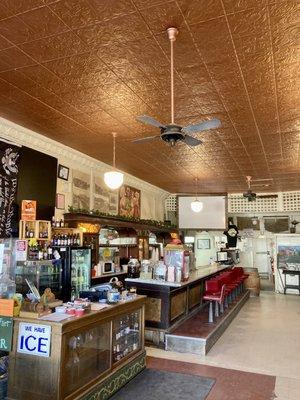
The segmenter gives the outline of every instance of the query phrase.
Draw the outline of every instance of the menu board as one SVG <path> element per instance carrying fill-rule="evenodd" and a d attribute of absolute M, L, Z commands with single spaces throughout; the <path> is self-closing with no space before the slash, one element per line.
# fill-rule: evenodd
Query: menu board
<path fill-rule="evenodd" d="M 13 204 L 15 200 L 17 185 L 18 165 L 19 151 L 19 147 L 0 141 L 0 158 L 1 162 L 0 167 L 0 237 L 10 237 L 12 229 L 12 219 L 14 211 Z"/>

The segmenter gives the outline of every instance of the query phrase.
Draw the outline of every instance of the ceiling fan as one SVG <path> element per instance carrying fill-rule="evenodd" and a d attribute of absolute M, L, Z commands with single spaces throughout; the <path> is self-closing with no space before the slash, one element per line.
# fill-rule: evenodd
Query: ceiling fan
<path fill-rule="evenodd" d="M 277 198 L 278 196 L 277 194 L 263 195 L 259 195 L 259 196 L 251 190 L 251 186 L 252 178 L 251 176 L 246 176 L 246 180 L 248 185 L 248 189 L 247 191 L 243 193 L 243 197 L 247 199 L 249 202 L 253 202 L 254 201 L 258 198 Z"/>
<path fill-rule="evenodd" d="M 160 139 L 173 146 L 180 141 L 185 143 L 190 146 L 197 146 L 203 143 L 201 140 L 189 135 L 194 133 L 194 134 L 211 129 L 218 128 L 221 124 L 217 118 L 194 124 L 191 124 L 184 127 L 174 123 L 174 68 L 173 47 L 173 43 L 175 42 L 178 32 L 177 28 L 172 27 L 167 29 L 168 37 L 170 41 L 171 53 L 171 123 L 167 124 L 163 124 L 154 118 L 146 115 L 138 116 L 136 119 L 142 123 L 154 126 L 160 129 L 160 133 L 159 135 L 137 138 L 132 140 L 133 143 L 140 143 Z"/>

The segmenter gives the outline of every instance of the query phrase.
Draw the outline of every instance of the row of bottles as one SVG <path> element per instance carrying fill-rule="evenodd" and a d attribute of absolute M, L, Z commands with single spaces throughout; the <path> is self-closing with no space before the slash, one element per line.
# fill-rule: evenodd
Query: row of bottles
<path fill-rule="evenodd" d="M 47 246 L 46 244 L 42 245 L 38 243 L 32 246 L 29 246 L 28 251 L 28 259 L 31 260 L 52 260 L 53 258 L 53 251 L 51 246 L 49 245 Z"/>
<path fill-rule="evenodd" d="M 80 236 L 77 232 L 77 234 L 62 234 L 54 235 L 52 239 L 52 245 L 55 246 L 80 246 L 81 244 Z"/>
<path fill-rule="evenodd" d="M 25 238 L 27 239 L 34 238 L 35 236 L 35 230 L 32 228 L 27 227 L 29 226 L 25 226 Z M 46 229 L 42 230 L 40 230 L 39 234 L 39 238 L 42 239 L 48 239 L 48 230 Z"/>
<path fill-rule="evenodd" d="M 65 226 L 64 221 L 63 219 L 57 220 L 56 221 L 54 215 L 52 218 L 52 224 L 51 222 L 52 228 L 64 228 Z"/>

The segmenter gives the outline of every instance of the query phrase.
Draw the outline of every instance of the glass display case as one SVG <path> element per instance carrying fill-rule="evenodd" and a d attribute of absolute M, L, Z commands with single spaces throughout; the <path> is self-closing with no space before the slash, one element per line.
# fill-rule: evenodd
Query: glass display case
<path fill-rule="evenodd" d="M 71 285 L 74 289 L 78 296 L 80 291 L 86 290 L 90 287 L 91 283 L 91 248 L 71 248 Z"/>
<path fill-rule="evenodd" d="M 111 368 L 110 336 L 111 324 L 112 323 L 108 322 L 101 325 L 89 327 L 76 333 L 72 332 L 66 335 L 66 346 L 64 375 L 65 379 L 64 394 L 66 396 L 77 390 L 79 388 Z"/>
<path fill-rule="evenodd" d="M 34 284 L 42 295 L 46 288 L 51 288 L 52 292 L 55 294 L 56 298 L 60 298 L 61 294 L 62 286 L 62 265 L 60 260 L 38 260 L 36 261 L 18 261 L 16 264 L 15 273 L 16 291 L 25 295 L 29 292 L 29 288 L 26 282 L 26 279 Z"/>
<path fill-rule="evenodd" d="M 125 357 L 141 348 L 141 314 L 140 310 L 139 310 L 126 315 L 122 315 L 113 321 L 112 348 L 112 360 L 114 364 L 118 362 Z"/>
<path fill-rule="evenodd" d="M 14 318 L 13 347 L 10 353 L 8 389 L 8 398 L 18 400 L 35 400 L 108 399 L 118 390 L 146 367 L 146 355 L 144 347 L 144 318 L 146 297 L 138 295 L 134 298 L 105 308 L 100 311 L 88 311 L 81 317 L 71 317 L 58 322 L 45 319 L 30 319 L 22 317 Z M 38 357 L 26 352 L 19 353 L 18 348 L 19 333 L 23 323 L 40 325 L 41 330 L 49 330 L 49 356 Z M 27 335 L 32 335 L 30 330 Z"/>

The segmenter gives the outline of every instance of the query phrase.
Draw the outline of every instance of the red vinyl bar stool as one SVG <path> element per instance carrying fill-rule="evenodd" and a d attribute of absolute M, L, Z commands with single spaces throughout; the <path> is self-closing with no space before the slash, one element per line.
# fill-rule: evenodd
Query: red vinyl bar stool
<path fill-rule="evenodd" d="M 220 292 L 216 294 L 210 294 L 208 293 L 203 296 L 203 299 L 209 301 L 209 317 L 208 321 L 209 323 L 213 323 L 213 302 L 215 302 L 215 316 L 218 317 L 219 315 L 219 304 L 221 309 L 223 309 L 223 307 L 225 296 L 226 290 L 226 286 L 227 285 L 223 284 Z"/>

